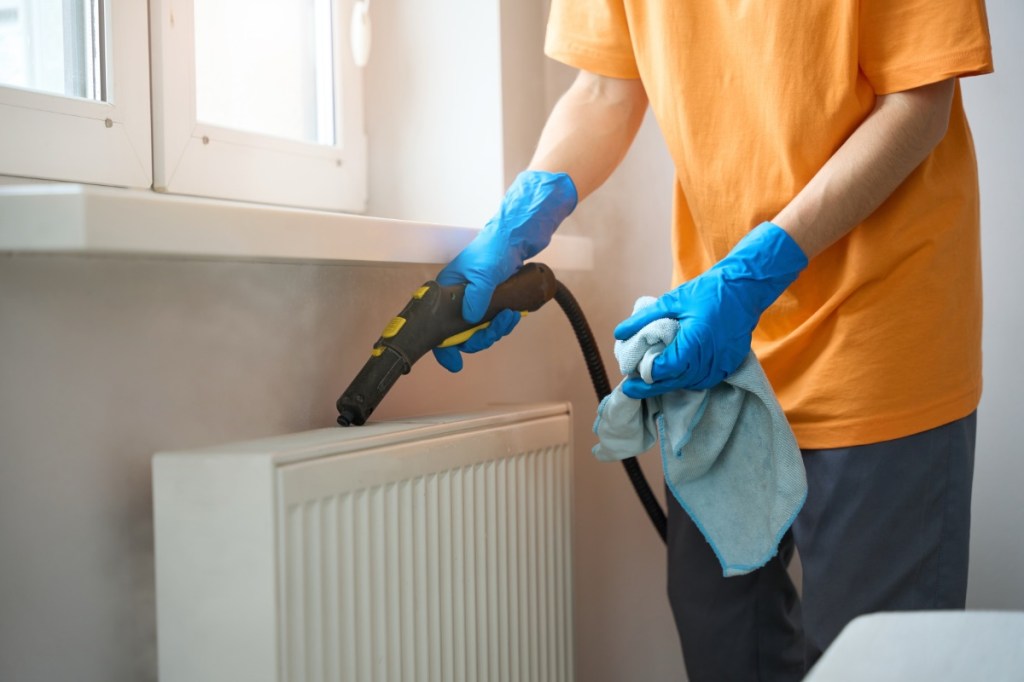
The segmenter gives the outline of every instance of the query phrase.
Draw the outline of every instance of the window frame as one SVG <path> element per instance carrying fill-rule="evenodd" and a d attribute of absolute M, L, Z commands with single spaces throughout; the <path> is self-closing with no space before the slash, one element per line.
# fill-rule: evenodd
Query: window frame
<path fill-rule="evenodd" d="M 102 0 L 105 18 L 104 32 L 108 102 L 0 85 L 0 151 L 0 175 L 137 188 L 150 188 L 153 175 L 150 116 L 148 18 L 146 3 L 135 0 Z"/>
<path fill-rule="evenodd" d="M 334 146 L 290 140 L 208 124 L 196 119 L 196 67 L 193 0 L 151 0 L 153 131 L 153 187 L 156 191 L 315 209 L 360 212 L 366 209 L 367 146 L 363 120 L 362 71 L 353 61 L 347 40 L 347 22 L 352 10 L 352 0 L 332 0 L 331 24 L 335 105 L 335 142 Z"/>

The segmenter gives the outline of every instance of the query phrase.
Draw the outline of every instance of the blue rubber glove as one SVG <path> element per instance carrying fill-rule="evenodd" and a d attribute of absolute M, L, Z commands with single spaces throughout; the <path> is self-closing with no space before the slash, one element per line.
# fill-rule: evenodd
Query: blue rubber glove
<path fill-rule="evenodd" d="M 578 198 L 575 186 L 567 174 L 528 170 L 519 174 L 506 193 L 498 212 L 485 226 L 478 236 L 435 278 L 442 285 L 467 284 L 463 305 L 463 317 L 471 324 L 479 322 L 485 313 L 495 288 L 518 270 L 528 258 L 533 257 L 549 244 L 552 235 L 560 223 L 574 210 Z M 505 310 L 492 320 L 491 325 L 477 332 L 464 343 L 454 347 L 433 349 L 438 363 L 455 373 L 462 368 L 461 352 L 477 352 L 485 349 L 512 330 L 520 317 L 519 312 L 508 316 Z"/>
<path fill-rule="evenodd" d="M 649 384 L 636 377 L 627 379 L 622 388 L 628 397 L 641 399 L 681 389 L 700 390 L 711 388 L 735 371 L 750 352 L 752 333 L 761 315 L 796 278 L 807 265 L 807 257 L 799 246 L 783 229 L 766 221 L 753 229 L 718 263 L 706 272 L 663 295 L 652 305 L 637 312 L 616 327 L 614 334 L 617 340 L 627 340 L 653 320 L 666 317 L 679 319 L 680 327 L 674 341 L 653 361 L 652 370 L 653 383 Z"/>

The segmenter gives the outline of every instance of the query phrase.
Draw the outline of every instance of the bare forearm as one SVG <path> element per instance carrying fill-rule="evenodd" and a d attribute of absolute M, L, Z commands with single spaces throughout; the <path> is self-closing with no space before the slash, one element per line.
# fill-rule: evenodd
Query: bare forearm
<path fill-rule="evenodd" d="M 955 80 L 949 80 L 907 91 L 879 97 L 874 110 L 794 199 L 771 221 L 784 229 L 801 247 L 810 259 L 828 247 L 873 213 L 929 154 L 943 137 L 946 131 Z"/>
<path fill-rule="evenodd" d="M 548 119 L 530 165 L 530 169 L 568 173 L 572 179 L 581 200 L 600 186 L 623 159 L 641 124 L 647 105 L 646 93 L 638 80 L 614 79 L 581 72 L 573 84 L 557 103 Z"/>

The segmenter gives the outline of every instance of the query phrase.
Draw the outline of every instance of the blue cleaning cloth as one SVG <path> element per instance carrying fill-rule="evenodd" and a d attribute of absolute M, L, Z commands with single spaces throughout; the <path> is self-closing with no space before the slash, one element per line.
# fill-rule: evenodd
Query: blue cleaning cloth
<path fill-rule="evenodd" d="M 621 384 L 599 404 L 594 430 L 600 441 L 592 450 L 598 459 L 609 461 L 640 455 L 659 440 L 667 486 L 709 542 L 726 576 L 745 574 L 759 568 L 777 553 L 778 544 L 804 503 L 807 489 L 800 449 L 757 358 L 751 353 L 736 371 L 715 387 L 701 391 L 680 390 L 638 401 L 623 394 Z M 676 319 L 660 318 L 645 326 L 630 339 L 615 342 L 615 354 L 623 376 L 639 376 L 650 384 L 652 361 L 676 335 L 679 325 Z M 644 296 L 635 303 L 635 312 L 656 300 Z"/>

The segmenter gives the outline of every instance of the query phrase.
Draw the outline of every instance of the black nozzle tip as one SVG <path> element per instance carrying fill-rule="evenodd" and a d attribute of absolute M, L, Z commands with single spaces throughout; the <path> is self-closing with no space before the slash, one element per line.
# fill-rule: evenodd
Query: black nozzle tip
<path fill-rule="evenodd" d="M 339 414 L 337 421 L 338 424 L 343 427 L 347 427 L 353 424 L 355 419 L 355 414 L 349 410 L 343 409 Z"/>

